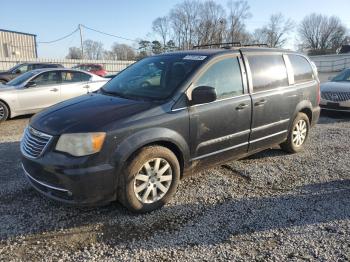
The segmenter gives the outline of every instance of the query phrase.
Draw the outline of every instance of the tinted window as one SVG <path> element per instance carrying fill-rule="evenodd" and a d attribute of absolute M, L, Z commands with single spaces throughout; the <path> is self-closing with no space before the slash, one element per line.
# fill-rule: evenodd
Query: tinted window
<path fill-rule="evenodd" d="M 91 77 L 90 75 L 83 73 L 79 73 L 81 81 L 89 81 Z"/>
<path fill-rule="evenodd" d="M 61 73 L 62 75 L 62 83 L 73 83 L 78 82 L 89 81 L 91 77 L 90 76 L 90 75 L 79 72 L 67 71 Z"/>
<path fill-rule="evenodd" d="M 241 95 L 243 92 L 243 87 L 241 75 L 240 66 L 237 58 L 226 58 L 210 66 L 210 67 L 196 82 L 195 86 L 210 86 L 215 88 L 217 93 L 217 98 L 220 99 Z"/>
<path fill-rule="evenodd" d="M 104 86 L 100 91 L 113 95 L 125 97 L 133 99 L 163 99 L 168 98 L 191 73 L 201 64 L 205 61 L 206 56 L 178 55 L 161 55 L 143 59 L 129 67 L 117 75 Z"/>
<path fill-rule="evenodd" d="M 342 81 L 346 82 L 350 82 L 350 69 L 346 69 L 344 70 L 339 74 L 334 77 L 331 81 L 336 82 L 342 82 Z"/>
<path fill-rule="evenodd" d="M 98 65 L 94 65 L 90 67 L 92 68 L 89 70 L 96 71 L 102 70 L 102 67 Z"/>
<path fill-rule="evenodd" d="M 37 86 L 49 85 L 56 84 L 59 82 L 58 72 L 53 71 L 51 72 L 46 72 L 41 74 L 33 79 L 32 81 L 36 83 Z"/>
<path fill-rule="evenodd" d="M 34 69 L 38 69 L 45 68 L 45 66 L 41 64 L 33 64 L 32 67 Z"/>
<path fill-rule="evenodd" d="M 297 83 L 309 81 L 313 80 L 313 71 L 311 66 L 307 60 L 303 57 L 298 55 L 288 55 L 294 72 L 294 77 L 295 83 Z"/>
<path fill-rule="evenodd" d="M 46 64 L 47 65 L 43 65 L 40 67 L 45 68 L 57 68 L 57 66 L 56 65 Z"/>
<path fill-rule="evenodd" d="M 288 86 L 288 82 L 287 71 L 285 65 L 284 60 L 282 55 L 254 55 L 248 57 L 248 59 L 252 75 L 253 84 L 254 92 L 266 90 L 284 86 Z"/>
<path fill-rule="evenodd" d="M 32 67 L 26 64 L 24 65 L 22 65 L 18 67 L 14 70 L 13 69 L 13 73 L 19 73 L 21 74 L 29 71 L 33 69 L 30 68 Z"/>

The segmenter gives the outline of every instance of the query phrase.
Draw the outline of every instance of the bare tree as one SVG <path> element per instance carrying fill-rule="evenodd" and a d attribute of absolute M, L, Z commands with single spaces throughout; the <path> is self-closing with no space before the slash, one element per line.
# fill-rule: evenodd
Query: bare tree
<path fill-rule="evenodd" d="M 288 40 L 288 34 L 292 31 L 294 27 L 294 23 L 291 19 L 287 19 L 280 13 L 271 15 L 268 24 L 254 31 L 253 38 L 255 42 L 262 43 L 266 43 L 270 47 L 283 47 Z"/>
<path fill-rule="evenodd" d="M 346 28 L 343 24 L 339 18 L 334 16 L 328 17 L 324 15 L 314 13 L 305 17 L 300 24 L 299 29 L 299 36 L 303 47 L 307 49 L 311 49 L 311 52 L 316 53 L 324 53 L 328 50 L 335 50 L 341 46 L 344 41 L 346 37 Z"/>
<path fill-rule="evenodd" d="M 68 55 L 65 57 L 68 59 L 82 59 L 82 56 L 81 49 L 77 47 L 70 47 L 69 50 Z"/>
<path fill-rule="evenodd" d="M 152 24 L 152 28 L 154 32 L 158 34 L 162 39 L 163 48 L 164 46 L 165 48 L 167 41 L 167 39 L 169 35 L 170 31 L 169 21 L 168 17 L 164 16 L 165 17 L 159 17 L 154 20 Z"/>
<path fill-rule="evenodd" d="M 84 50 L 84 58 L 91 59 L 95 60 L 102 59 L 104 53 L 103 44 L 100 42 L 95 41 L 91 40 L 86 40 L 83 42 Z"/>
<path fill-rule="evenodd" d="M 176 5 L 170 12 L 169 17 L 174 36 L 178 45 L 182 49 L 188 49 L 196 43 L 196 37 L 195 33 L 196 31 L 199 13 L 198 14 L 199 5 L 199 1 L 190 0 L 186 0 L 181 3 Z"/>
<path fill-rule="evenodd" d="M 110 51 L 105 52 L 105 57 L 106 59 L 115 60 L 134 60 L 136 55 L 134 49 L 130 46 L 126 44 L 114 43 Z"/>
<path fill-rule="evenodd" d="M 227 27 L 228 25 L 227 34 L 227 40 L 234 42 L 239 41 L 244 42 L 245 38 L 247 38 L 247 33 L 245 29 L 245 20 L 251 17 L 250 8 L 250 7 L 247 1 L 241 0 L 237 1 L 231 0 L 229 0 L 227 4 L 229 11 L 227 21 Z"/>
<path fill-rule="evenodd" d="M 215 1 L 210 0 L 200 4 L 199 10 L 201 15 L 199 19 L 198 24 L 196 28 L 197 40 L 197 44 L 203 44 L 218 43 L 223 42 L 224 35 L 226 26 L 226 14 L 224 9 L 221 5 L 216 3 Z"/>

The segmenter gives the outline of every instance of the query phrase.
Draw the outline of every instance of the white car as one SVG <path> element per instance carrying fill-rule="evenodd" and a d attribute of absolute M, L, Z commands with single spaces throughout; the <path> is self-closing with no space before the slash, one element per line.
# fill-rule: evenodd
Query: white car
<path fill-rule="evenodd" d="M 0 84 L 0 122 L 16 116 L 35 113 L 60 102 L 68 99 L 96 91 L 105 84 L 109 80 L 84 71 L 71 69 L 55 69 L 39 69 L 28 72 L 21 75 L 4 85 Z"/>
<path fill-rule="evenodd" d="M 335 111 L 350 112 L 350 68 L 344 70 L 329 81 L 321 85 L 321 94 L 320 107 L 324 110 Z"/>

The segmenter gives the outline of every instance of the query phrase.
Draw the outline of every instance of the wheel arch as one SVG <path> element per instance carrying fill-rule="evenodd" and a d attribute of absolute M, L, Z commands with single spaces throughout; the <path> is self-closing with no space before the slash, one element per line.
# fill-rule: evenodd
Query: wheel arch
<path fill-rule="evenodd" d="M 293 117 L 293 119 L 291 119 L 291 123 L 294 120 L 298 113 L 305 113 L 308 117 L 311 124 L 312 120 L 312 105 L 310 101 L 304 100 L 297 104 Z"/>
<path fill-rule="evenodd" d="M 143 130 L 135 133 L 122 141 L 117 147 L 114 153 L 114 162 L 116 165 L 119 174 L 125 162 L 129 161 L 133 157 L 138 153 L 140 149 L 148 146 L 152 146 L 156 145 L 165 147 L 172 151 L 176 156 L 179 162 L 181 169 L 181 175 L 187 166 L 190 158 L 189 148 L 185 139 L 178 133 L 176 131 L 165 128 L 150 128 L 152 129 Z"/>
<path fill-rule="evenodd" d="M 7 102 L 3 99 L 0 98 L 0 102 L 4 103 L 8 110 L 8 118 L 9 118 L 13 117 L 11 116 L 12 112 L 11 108 Z"/>

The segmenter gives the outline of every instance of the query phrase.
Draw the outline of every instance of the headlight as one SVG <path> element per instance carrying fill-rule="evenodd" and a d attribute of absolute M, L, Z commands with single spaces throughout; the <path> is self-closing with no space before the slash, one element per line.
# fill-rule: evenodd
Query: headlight
<path fill-rule="evenodd" d="M 74 156 L 83 156 L 90 155 L 96 153 L 100 151 L 103 145 L 105 139 L 106 133 L 102 132 L 96 133 L 83 133 L 65 134 L 61 135 L 57 143 L 56 148 L 57 151 L 65 152 L 70 154 Z"/>

